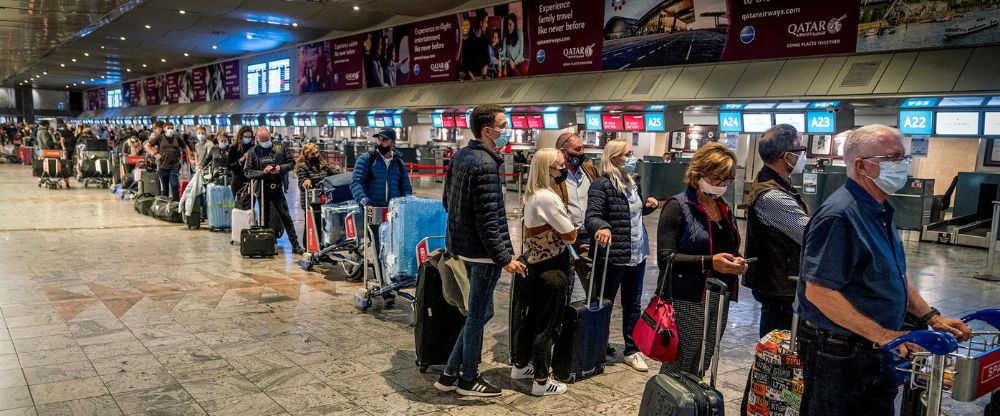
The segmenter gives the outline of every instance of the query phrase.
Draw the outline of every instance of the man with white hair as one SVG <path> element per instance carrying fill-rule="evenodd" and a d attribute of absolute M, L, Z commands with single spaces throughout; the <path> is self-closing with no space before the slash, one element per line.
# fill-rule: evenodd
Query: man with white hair
<path fill-rule="evenodd" d="M 898 130 L 884 125 L 870 125 L 855 130 L 846 138 L 845 159 L 849 180 L 822 204 L 806 227 L 803 243 L 797 310 L 800 318 L 800 354 L 803 364 L 805 390 L 801 405 L 801 415 L 891 415 L 897 390 L 891 353 L 883 351 L 882 346 L 905 333 L 901 329 L 905 313 L 911 313 L 935 330 L 949 332 L 961 340 L 970 338 L 971 329 L 960 320 L 942 317 L 938 310 L 929 306 L 908 278 L 904 252 L 893 217 L 893 209 L 885 199 L 906 185 L 910 160 Z M 898 349 L 903 356 L 915 346 L 905 345 Z"/>
<path fill-rule="evenodd" d="M 264 221 L 270 222 L 270 209 L 276 209 L 286 231 L 294 254 L 303 254 L 304 250 L 299 243 L 298 239 L 285 196 L 285 176 L 293 170 L 294 160 L 288 147 L 281 144 L 275 144 L 268 129 L 261 126 L 256 133 L 256 144 L 248 153 L 247 159 L 244 165 L 244 172 L 249 179 L 256 180 L 254 194 L 262 198 L 264 202 L 260 207 Z"/>

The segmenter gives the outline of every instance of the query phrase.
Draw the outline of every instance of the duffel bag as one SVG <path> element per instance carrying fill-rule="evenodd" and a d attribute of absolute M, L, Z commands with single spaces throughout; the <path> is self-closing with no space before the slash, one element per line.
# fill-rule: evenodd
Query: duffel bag
<path fill-rule="evenodd" d="M 152 194 L 139 194 L 135 199 L 134 203 L 134 207 L 136 211 L 143 215 L 150 215 L 151 208 L 155 198 Z"/>

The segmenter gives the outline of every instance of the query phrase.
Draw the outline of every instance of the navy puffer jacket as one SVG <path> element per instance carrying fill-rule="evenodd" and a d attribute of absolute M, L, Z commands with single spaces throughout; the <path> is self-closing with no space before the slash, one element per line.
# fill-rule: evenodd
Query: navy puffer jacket
<path fill-rule="evenodd" d="M 456 152 L 449 164 L 443 197 L 443 204 L 448 215 L 446 247 L 448 251 L 458 256 L 481 259 L 490 259 L 499 267 L 507 265 L 513 259 L 513 250 L 510 238 L 504 200 L 504 195 L 498 170 L 504 160 L 476 140 L 471 140 L 468 145 Z"/>
<path fill-rule="evenodd" d="M 588 203 L 584 223 L 589 235 L 595 235 L 598 230 L 609 228 L 612 234 L 610 259 L 610 263 L 616 265 L 626 265 L 631 258 L 632 249 L 631 242 L 631 226 L 630 211 L 627 196 L 616 189 L 607 174 L 603 174 L 592 183 L 588 193 Z M 643 208 L 642 215 L 648 215 L 657 209 L 645 207 L 645 199 L 637 182 L 636 187 Z M 593 244 L 591 250 L 591 258 L 595 258 L 593 252 L 598 244 Z M 603 260 L 603 247 L 600 253 Z"/>
<path fill-rule="evenodd" d="M 381 155 L 372 155 L 376 152 L 369 151 L 359 156 L 354 167 L 351 189 L 355 201 L 360 204 L 362 199 L 369 198 L 373 206 L 380 207 L 387 207 L 390 200 L 399 197 L 412 195 L 412 188 L 405 165 L 398 152 L 394 151 L 393 157 L 388 165 Z M 375 158 L 373 163 L 368 162 L 373 157 Z"/>

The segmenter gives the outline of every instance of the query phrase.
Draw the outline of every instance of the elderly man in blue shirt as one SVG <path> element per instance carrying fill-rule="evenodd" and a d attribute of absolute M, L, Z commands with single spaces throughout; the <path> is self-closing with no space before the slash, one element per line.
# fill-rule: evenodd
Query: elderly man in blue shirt
<path fill-rule="evenodd" d="M 801 415 L 892 415 L 894 400 L 897 391 L 891 354 L 883 351 L 881 346 L 904 334 L 901 330 L 905 313 L 910 312 L 934 329 L 951 333 L 961 340 L 969 338 L 972 330 L 960 320 L 942 317 L 937 309 L 930 307 L 907 277 L 905 255 L 893 218 L 893 209 L 886 201 L 886 197 L 902 188 L 908 179 L 910 157 L 906 155 L 901 133 L 896 129 L 882 125 L 870 125 L 858 129 L 849 135 L 844 149 L 849 181 L 823 203 L 807 226 L 803 243 L 797 310 L 801 320 L 800 353 L 803 362 L 805 388 L 801 408 Z M 898 352 L 903 356 L 916 346 L 904 344 Z"/>

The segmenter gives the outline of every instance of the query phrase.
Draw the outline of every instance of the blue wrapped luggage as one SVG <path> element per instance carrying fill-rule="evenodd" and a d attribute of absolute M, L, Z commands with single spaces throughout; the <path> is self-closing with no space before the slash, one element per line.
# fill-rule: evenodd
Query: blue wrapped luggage
<path fill-rule="evenodd" d="M 388 243 L 383 245 L 388 248 L 383 264 L 386 274 L 393 279 L 404 277 L 417 278 L 419 265 L 417 259 L 416 247 L 425 237 L 444 236 L 446 232 L 447 222 L 447 215 L 440 199 L 435 199 L 410 196 L 391 199 L 389 206 L 389 230 Z M 428 242 L 428 253 L 444 246 L 444 239 L 433 239 Z"/>
<path fill-rule="evenodd" d="M 231 212 L 234 206 L 234 199 L 230 186 L 222 185 L 211 183 L 206 187 L 207 201 L 207 214 L 208 227 L 214 230 L 231 228 Z"/>

